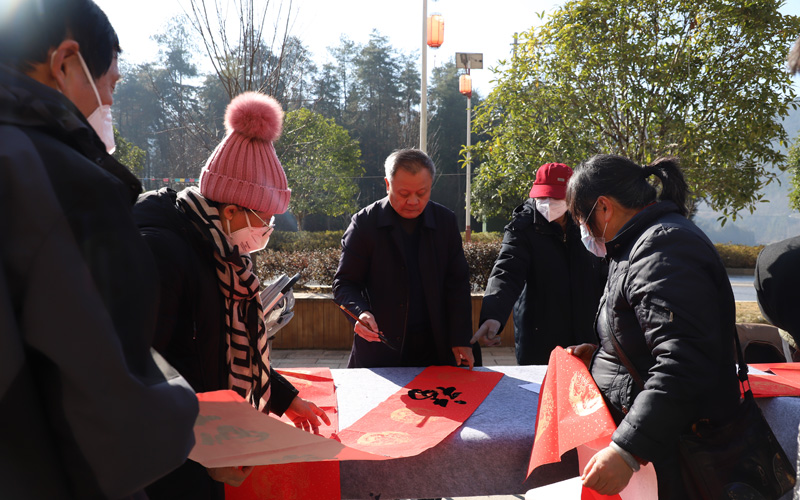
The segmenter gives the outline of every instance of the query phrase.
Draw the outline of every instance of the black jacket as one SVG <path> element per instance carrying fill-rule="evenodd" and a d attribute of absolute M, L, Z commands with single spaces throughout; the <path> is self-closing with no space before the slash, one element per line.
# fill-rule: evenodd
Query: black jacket
<path fill-rule="evenodd" d="M 673 202 L 660 202 L 644 209 L 636 215 L 606 244 L 609 262 L 609 274 L 596 325 L 601 344 L 592 361 L 591 372 L 619 426 L 612 437 L 615 442 L 638 457 L 654 462 L 661 487 L 671 474 L 659 472 L 660 463 L 674 463 L 679 433 L 701 418 L 716 419 L 731 415 L 739 401 L 739 390 L 733 351 L 733 337 L 735 329 L 735 304 L 729 280 L 716 249 L 701 230 L 680 214 Z M 640 392 L 619 358 L 610 340 L 610 335 L 615 335 L 623 350 L 645 380 L 644 391 Z"/>
<path fill-rule="evenodd" d="M 500 322 L 502 329 L 513 307 L 514 317 L 514 332 L 517 362 L 521 365 L 547 365 L 552 350 L 557 346 L 565 347 L 582 343 L 596 343 L 593 323 L 605 281 L 606 266 L 602 260 L 589 253 L 581 242 L 579 229 L 567 214 L 566 233 L 557 222 L 548 222 L 535 208 L 532 198 L 515 209 L 510 223 L 506 226 L 502 246 L 487 283 L 480 314 L 480 324 L 491 318 Z"/>
<path fill-rule="evenodd" d="M 189 382 L 197 392 L 204 392 L 228 389 L 228 376 L 227 372 L 224 309 L 224 297 L 220 289 L 216 272 L 213 246 L 203 239 L 190 220 L 176 204 L 176 192 L 168 188 L 144 193 L 134 207 L 134 217 L 157 262 L 161 287 L 156 334 L 153 345 Z M 151 498 L 221 498 L 222 484 L 211 480 L 203 467 L 188 460 L 185 465 L 149 488 L 147 492 Z M 271 382 L 270 411 L 279 415 L 283 414 L 298 391 L 284 378 L 271 368 Z"/>
<path fill-rule="evenodd" d="M 368 342 L 355 335 L 348 367 L 380 367 L 401 365 L 401 353 L 406 335 L 407 306 L 410 302 L 408 273 L 400 234 L 402 230 L 396 223 L 396 215 L 387 197 L 375 202 L 354 215 L 342 239 L 342 252 L 338 269 L 333 282 L 334 301 L 347 308 L 357 316 L 369 310 L 389 342 L 398 348 L 397 352 L 379 342 Z M 441 205 L 430 200 L 422 214 L 419 266 L 439 365 L 455 365 L 455 360 L 451 348 L 458 346 L 468 346 L 472 336 L 469 273 L 454 213 Z M 479 362 L 479 350 L 473 348 L 476 358 Z"/>
<path fill-rule="evenodd" d="M 800 278 L 800 235 L 765 246 L 759 253 L 755 269 L 754 284 L 760 309 L 765 318 L 774 325 L 788 332 L 794 340 L 796 345 L 800 347 L 800 317 L 796 295 L 796 291 Z"/>
<path fill-rule="evenodd" d="M 157 291 L 155 264 L 131 217 L 131 207 L 141 188 L 136 178 L 112 157 L 80 112 L 63 94 L 0 64 L 0 222 L 0 427 L 6 430 L 0 438 L 0 480 L 5 498 L 117 498 L 134 492 L 182 463 L 194 444 L 193 424 L 198 412 L 197 401 L 187 383 L 164 364 L 162 373 L 150 353 Z"/>

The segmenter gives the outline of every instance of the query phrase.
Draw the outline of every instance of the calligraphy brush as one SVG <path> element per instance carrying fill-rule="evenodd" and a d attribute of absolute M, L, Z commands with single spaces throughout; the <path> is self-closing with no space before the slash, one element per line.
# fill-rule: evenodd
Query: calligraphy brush
<path fill-rule="evenodd" d="M 350 317 L 359 323 L 366 328 L 371 332 L 379 336 L 380 341 L 392 349 L 397 350 L 397 348 L 391 344 L 390 344 L 380 330 L 376 332 L 372 330 L 370 326 L 364 321 L 359 318 L 343 305 L 339 305 L 340 309 L 341 309 Z"/>

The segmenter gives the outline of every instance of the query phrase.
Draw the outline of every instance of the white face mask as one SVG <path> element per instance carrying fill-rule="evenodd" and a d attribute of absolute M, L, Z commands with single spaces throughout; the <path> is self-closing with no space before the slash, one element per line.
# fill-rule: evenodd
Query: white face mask
<path fill-rule="evenodd" d="M 98 106 L 87 119 L 87 120 L 103 142 L 106 147 L 106 151 L 111 155 L 115 150 L 115 145 L 110 105 L 103 105 L 94 81 L 84 60 L 79 51 L 78 56 L 84 71 L 92 87 L 98 102 Z"/>
<path fill-rule="evenodd" d="M 550 198 L 536 198 L 535 203 L 537 210 L 550 222 L 558 219 L 566 213 L 567 209 L 566 200 Z"/>
<path fill-rule="evenodd" d="M 229 236 L 228 237 L 231 245 L 238 246 L 240 253 L 253 253 L 261 250 L 267 246 L 270 237 L 274 229 L 274 215 L 268 224 L 261 227 L 251 227 L 249 217 L 245 216 L 248 227 L 237 230 L 232 233 L 230 227 L 230 220 L 227 220 L 227 224 Z M 250 210 L 260 221 L 264 222 L 256 213 Z"/>
<path fill-rule="evenodd" d="M 587 250 L 598 257 L 602 258 L 606 256 L 605 237 L 597 237 L 593 236 L 585 224 L 580 225 L 581 240 Z M 605 228 L 604 233 L 605 235 Z"/>
<path fill-rule="evenodd" d="M 588 227 L 588 221 L 597 204 L 597 200 L 589 212 L 589 216 L 584 223 L 580 225 L 581 240 L 587 250 L 596 256 L 602 258 L 606 256 L 606 249 L 604 236 L 607 228 L 608 223 L 607 221 L 603 231 L 603 235 L 601 237 L 597 237 L 592 234 Z"/>

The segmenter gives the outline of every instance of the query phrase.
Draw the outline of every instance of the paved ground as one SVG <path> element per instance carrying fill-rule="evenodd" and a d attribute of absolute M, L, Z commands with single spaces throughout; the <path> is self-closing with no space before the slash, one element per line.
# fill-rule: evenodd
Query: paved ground
<path fill-rule="evenodd" d="M 279 368 L 289 368 L 323 366 L 334 369 L 346 367 L 349 354 L 349 350 L 295 350 L 277 349 L 271 351 L 270 357 L 272 366 Z M 517 365 L 513 347 L 482 348 L 484 366 Z M 498 495 L 500 496 L 450 497 L 443 500 L 517 500 L 524 499 L 524 495 Z"/>

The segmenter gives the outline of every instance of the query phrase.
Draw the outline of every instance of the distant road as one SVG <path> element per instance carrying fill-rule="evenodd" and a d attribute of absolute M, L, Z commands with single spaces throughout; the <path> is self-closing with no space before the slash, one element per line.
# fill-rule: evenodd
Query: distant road
<path fill-rule="evenodd" d="M 755 289 L 753 285 L 753 275 L 728 275 L 733 289 L 734 297 L 736 301 L 751 301 L 755 302 L 757 299 Z"/>

